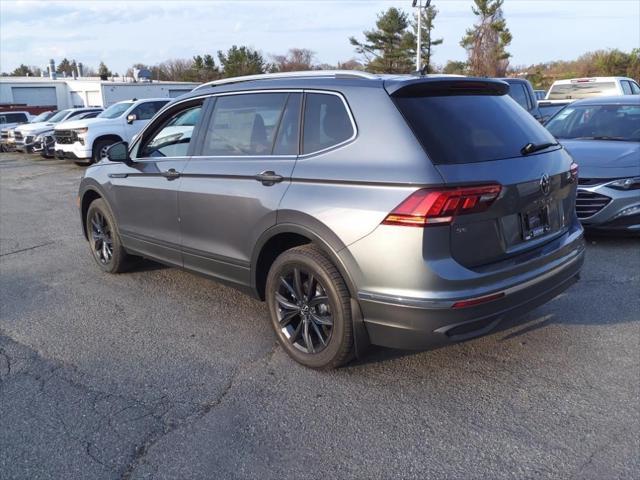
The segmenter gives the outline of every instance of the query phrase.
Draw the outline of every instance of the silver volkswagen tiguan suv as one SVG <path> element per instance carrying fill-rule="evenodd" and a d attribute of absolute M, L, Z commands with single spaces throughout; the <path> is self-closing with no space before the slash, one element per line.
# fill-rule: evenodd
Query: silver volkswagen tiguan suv
<path fill-rule="evenodd" d="M 369 343 L 396 348 L 421 349 L 467 339 L 490 332 L 502 319 L 519 315 L 553 298 L 577 280 L 584 256 L 583 232 L 575 212 L 577 166 L 554 138 L 508 95 L 508 85 L 498 80 L 440 76 L 382 76 L 359 72 L 330 71 L 264 75 L 221 80 L 201 86 L 163 108 L 131 144 L 114 144 L 103 161 L 87 169 L 78 191 L 83 230 L 98 266 L 111 273 L 124 271 L 133 256 L 145 257 L 209 276 L 266 301 L 279 343 L 296 361 L 313 368 L 334 368 L 363 353 Z"/>

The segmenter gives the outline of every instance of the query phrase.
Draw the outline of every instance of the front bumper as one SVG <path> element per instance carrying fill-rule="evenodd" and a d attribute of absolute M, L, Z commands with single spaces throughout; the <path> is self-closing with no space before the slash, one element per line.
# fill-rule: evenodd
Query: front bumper
<path fill-rule="evenodd" d="M 580 202 L 580 198 L 586 198 L 598 196 L 597 198 L 609 198 L 606 204 L 593 214 L 585 215 L 579 215 L 580 220 L 585 228 L 591 230 L 619 231 L 632 232 L 640 232 L 640 190 L 619 190 L 611 188 L 603 184 L 594 186 L 580 186 L 578 190 L 578 202 Z"/>
<path fill-rule="evenodd" d="M 15 150 L 19 152 L 26 153 L 33 153 L 33 148 L 35 144 L 35 137 L 28 136 L 23 139 L 25 140 L 17 141 L 15 143 Z"/>
<path fill-rule="evenodd" d="M 66 159 L 71 159 L 75 161 L 83 161 L 90 162 L 92 157 L 92 153 L 91 149 L 83 145 L 78 142 L 74 142 L 73 144 L 65 144 L 55 143 L 55 154 L 57 158 Z"/>
<path fill-rule="evenodd" d="M 547 302 L 564 291 L 579 279 L 579 273 L 584 261 L 584 247 L 573 251 L 550 269 L 528 280 L 499 291 L 503 296 L 494 300 L 465 308 L 452 308 L 456 301 L 469 299 L 441 300 L 406 298 L 386 298 L 370 295 L 365 292 L 359 292 L 359 300 L 366 328 L 372 344 L 393 348 L 422 350 L 466 340 L 489 333 L 504 319 L 518 317 Z"/>

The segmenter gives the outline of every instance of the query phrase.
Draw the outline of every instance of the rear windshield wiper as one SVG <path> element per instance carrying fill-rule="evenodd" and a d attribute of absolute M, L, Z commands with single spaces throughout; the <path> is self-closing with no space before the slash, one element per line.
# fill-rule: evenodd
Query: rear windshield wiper
<path fill-rule="evenodd" d="M 537 152 L 551 147 L 557 146 L 560 144 L 556 142 L 543 143 L 541 144 L 535 144 L 530 142 L 525 145 L 520 151 L 523 156 Z"/>

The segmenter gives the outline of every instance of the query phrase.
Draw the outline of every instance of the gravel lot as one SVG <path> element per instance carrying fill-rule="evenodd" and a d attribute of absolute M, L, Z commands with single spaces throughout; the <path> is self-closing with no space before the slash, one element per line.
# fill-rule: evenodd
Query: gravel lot
<path fill-rule="evenodd" d="M 111 276 L 98 272 L 81 233 L 74 199 L 83 169 L 68 163 L 15 154 L 0 155 L 0 479 L 210 478 L 214 479 L 479 478 L 636 479 L 640 477 L 640 241 L 622 238 L 590 238 L 583 278 L 565 294 L 490 336 L 439 350 L 418 353 L 373 349 L 367 358 L 335 372 L 321 373 L 298 366 L 276 345 L 264 305 L 206 279 L 149 262 L 130 274 Z"/>

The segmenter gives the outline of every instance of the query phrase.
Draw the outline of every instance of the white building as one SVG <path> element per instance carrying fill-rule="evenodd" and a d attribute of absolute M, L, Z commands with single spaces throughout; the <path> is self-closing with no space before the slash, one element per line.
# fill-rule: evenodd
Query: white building
<path fill-rule="evenodd" d="M 116 102 L 133 98 L 176 97 L 191 91 L 198 83 L 161 81 L 143 82 L 101 80 L 97 77 L 89 77 L 74 79 L 70 77 L 53 79 L 46 77 L 0 77 L 0 104 L 25 104 L 29 106 L 54 107 L 60 109 L 75 107 L 98 106 L 106 108 Z"/>

